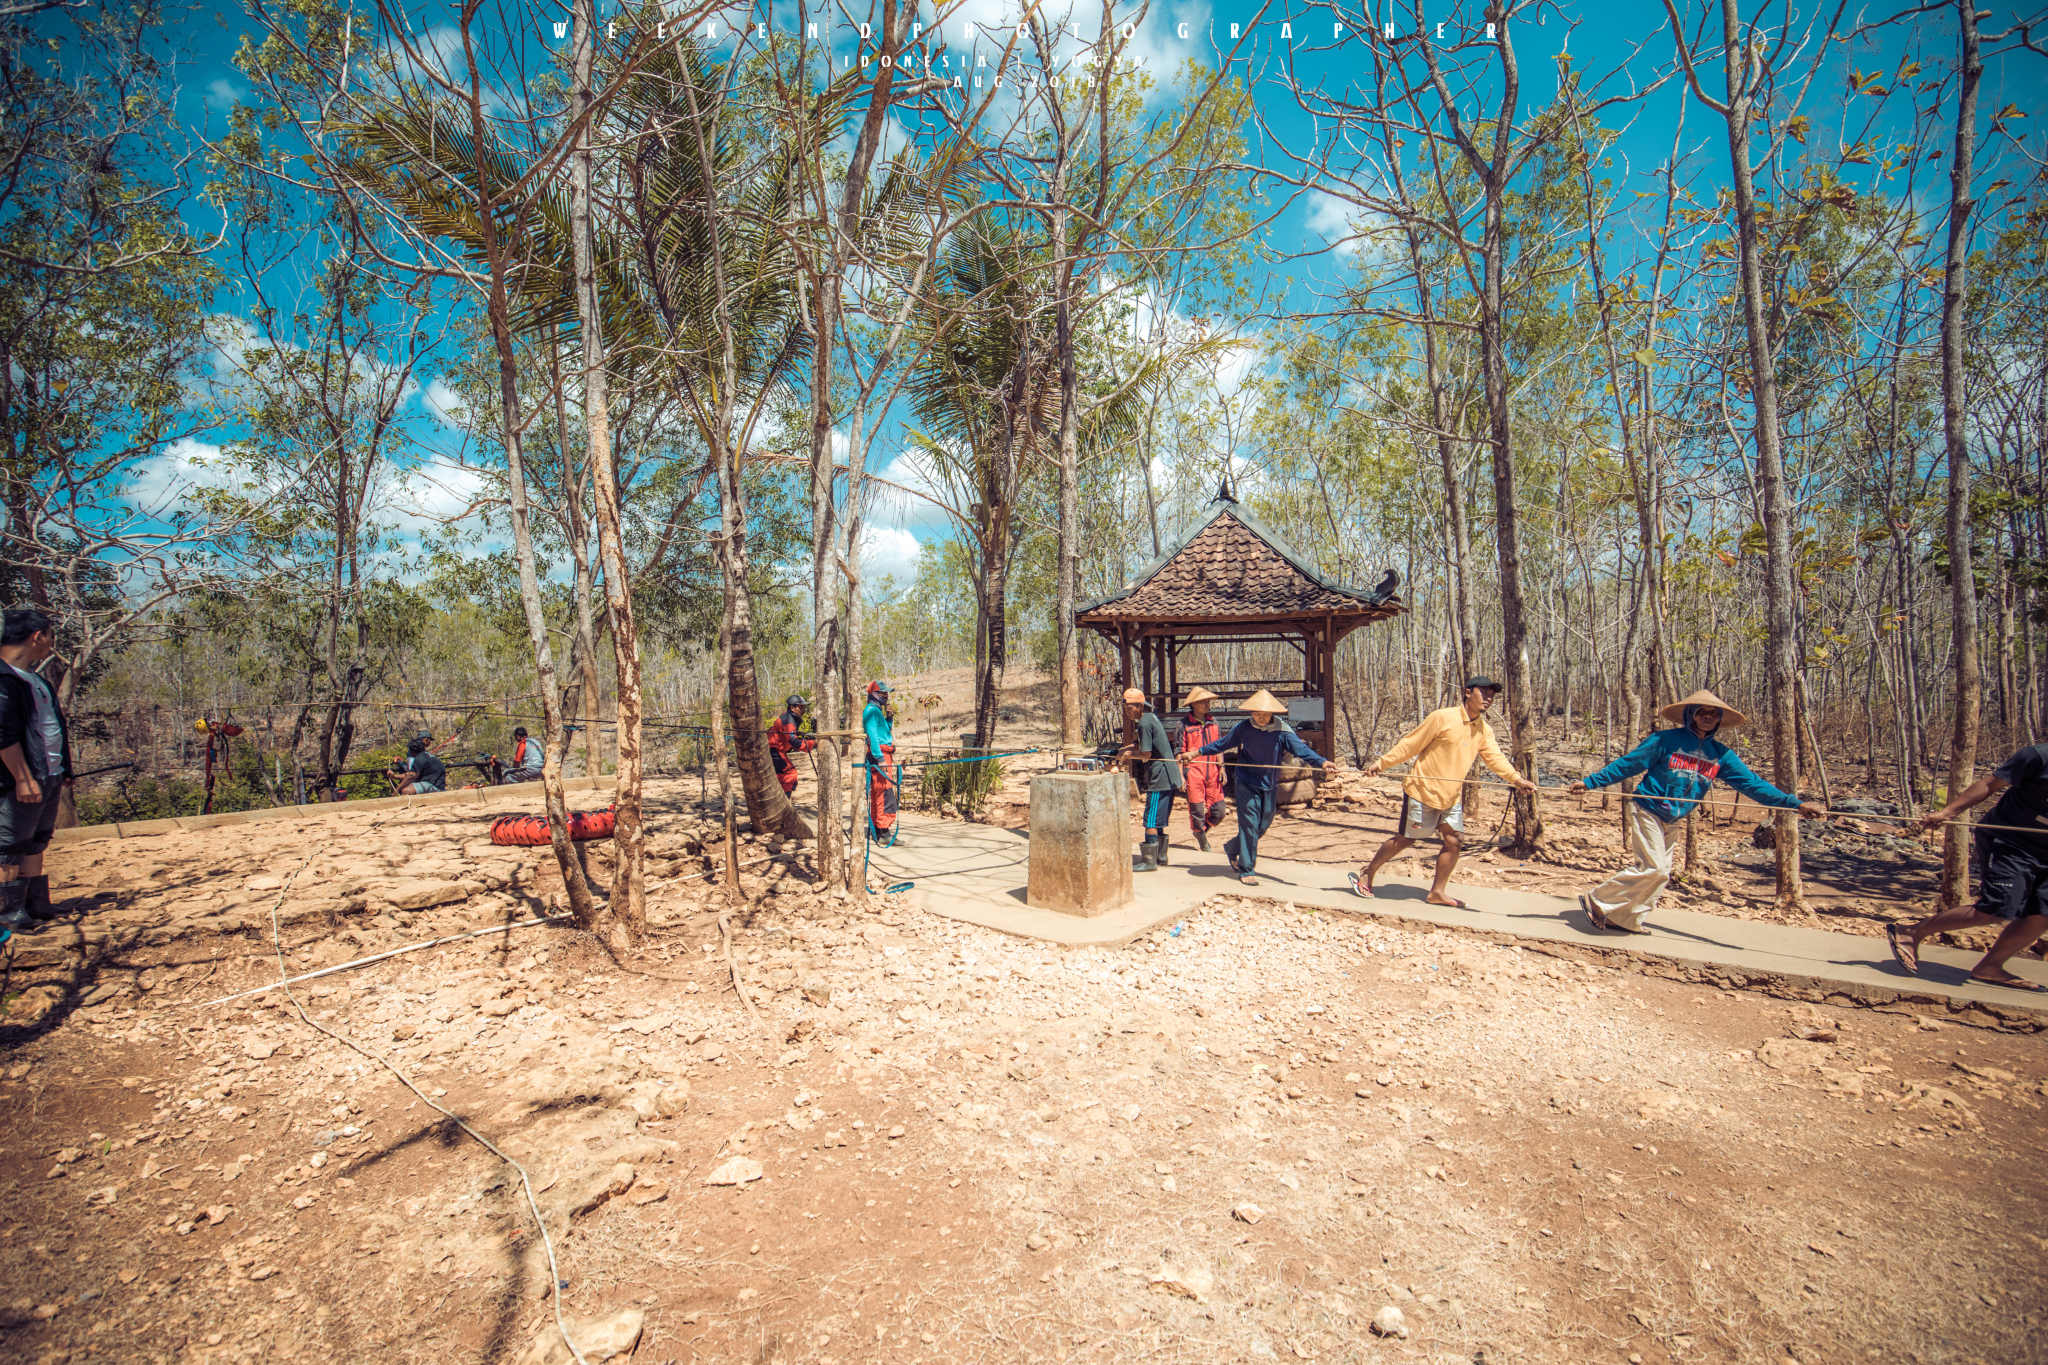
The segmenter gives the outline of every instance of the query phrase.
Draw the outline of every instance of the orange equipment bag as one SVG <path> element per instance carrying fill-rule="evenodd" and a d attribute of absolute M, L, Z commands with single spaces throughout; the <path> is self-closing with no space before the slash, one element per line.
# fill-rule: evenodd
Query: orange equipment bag
<path fill-rule="evenodd" d="M 491 844 L 502 846 L 534 847 L 551 843 L 549 824 L 545 816 L 523 815 L 507 815 L 497 818 L 491 825 Z M 570 839 L 580 841 L 609 838 L 613 835 L 615 820 L 615 806 L 604 810 L 570 812 L 568 824 Z"/>

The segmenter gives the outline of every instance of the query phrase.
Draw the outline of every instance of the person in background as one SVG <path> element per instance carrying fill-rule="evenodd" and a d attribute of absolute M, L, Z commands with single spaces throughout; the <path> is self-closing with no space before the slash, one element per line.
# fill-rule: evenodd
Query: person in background
<path fill-rule="evenodd" d="M 428 750 L 426 738 L 416 737 L 407 744 L 408 758 L 401 764 L 395 764 L 389 771 L 389 776 L 398 783 L 398 795 L 408 795 L 438 793 L 446 790 L 446 768 L 440 759 Z"/>
<path fill-rule="evenodd" d="M 1917 822 L 1922 831 L 1934 829 L 1993 796 L 2000 797 L 1983 822 L 2001 829 L 1978 829 L 1974 834 L 1971 860 L 1980 891 L 1975 909 L 1955 906 L 1908 926 L 1891 925 L 1887 932 L 1893 954 L 1907 973 L 1918 974 L 1918 948 L 1926 938 L 1942 932 L 1993 924 L 2004 926 L 1989 950 L 1970 972 L 1971 981 L 2038 994 L 2048 988 L 2006 970 L 2005 963 L 2037 941 L 2048 928 L 2048 744 L 2022 747 L 1993 772 L 1964 789 L 1945 808 L 1925 815 Z"/>
<path fill-rule="evenodd" d="M 43 612 L 32 608 L 8 610 L 0 621 L 0 942 L 14 933 L 34 930 L 56 917 L 42 860 L 54 829 L 62 787 L 71 777 L 68 729 L 51 684 L 36 669 L 55 652 L 54 620 Z"/>
<path fill-rule="evenodd" d="M 816 750 L 816 740 L 807 736 L 802 730 L 808 703 L 802 695 L 791 695 L 786 699 L 785 710 L 769 728 L 769 747 L 775 772 L 784 792 L 793 796 L 798 783 L 799 771 L 791 757 L 792 752 L 810 752 Z"/>
<path fill-rule="evenodd" d="M 1242 707 L 1249 718 L 1238 723 L 1229 733 L 1182 757 L 1183 763 L 1237 749 L 1240 758 L 1234 769 L 1234 791 L 1238 833 L 1224 845 L 1230 866 L 1245 886 L 1259 885 L 1255 874 L 1259 839 L 1268 830 L 1274 815 L 1280 755 L 1290 753 L 1318 771 L 1324 768 L 1327 761 L 1301 741 L 1281 720 L 1287 708 L 1268 691 L 1260 688 Z"/>
<path fill-rule="evenodd" d="M 1184 774 L 1191 831 L 1199 848 L 1206 853 L 1210 848 L 1207 831 L 1220 824 L 1225 811 L 1225 786 L 1221 758 L 1199 758 L 1186 764 Z M 1175 752 L 1191 753 L 1221 737 L 1223 727 L 1209 714 L 1216 695 L 1197 685 L 1186 698 L 1186 714 L 1176 723 L 1173 737 Z"/>
<path fill-rule="evenodd" d="M 540 743 L 530 737 L 526 727 L 520 726 L 513 730 L 514 743 L 511 764 L 503 775 L 506 783 L 524 783 L 538 781 L 542 778 L 544 763 L 544 750 Z"/>
<path fill-rule="evenodd" d="M 1628 796 L 1627 829 L 1630 863 L 1579 900 L 1594 928 L 1647 934 L 1642 924 L 1671 877 L 1673 852 L 1687 812 L 1706 796 L 1717 778 L 1763 807 L 1795 809 L 1810 819 L 1825 816 L 1825 809 L 1783 792 L 1751 771 L 1739 755 L 1715 737 L 1719 731 L 1745 724 L 1746 717 L 1703 689 L 1659 711 L 1660 718 L 1677 723 L 1677 728 L 1653 732 L 1631 751 L 1568 788 L 1574 792 L 1596 790 L 1644 773 L 1636 791 Z"/>
<path fill-rule="evenodd" d="M 1414 765 L 1403 783 L 1403 814 L 1397 834 L 1379 848 L 1361 872 L 1350 874 L 1350 885 L 1360 896 L 1373 897 L 1373 879 L 1386 863 L 1417 840 L 1435 833 L 1442 842 L 1427 903 L 1456 908 L 1465 908 L 1445 890 L 1461 853 L 1463 783 L 1476 755 L 1498 776 L 1520 792 L 1534 792 L 1535 786 L 1518 774 L 1501 750 L 1485 715 L 1502 687 L 1488 676 L 1468 677 L 1460 704 L 1433 711 L 1382 757 L 1363 768 L 1368 778 L 1413 758 Z"/>
<path fill-rule="evenodd" d="M 1166 728 L 1140 689 L 1127 687 L 1122 697 L 1125 723 L 1135 726 L 1135 741 L 1122 749 L 1119 756 L 1133 762 L 1133 775 L 1144 802 L 1144 837 L 1140 844 L 1138 871 L 1155 871 L 1166 862 L 1167 829 L 1170 819 L 1174 795 L 1180 784 L 1180 771 Z"/>
<path fill-rule="evenodd" d="M 888 845 L 894 842 L 899 811 L 900 798 L 893 766 L 893 713 L 890 707 L 891 691 L 888 682 L 877 680 L 869 685 L 862 721 L 869 777 L 870 813 L 872 835 L 876 842 Z"/>

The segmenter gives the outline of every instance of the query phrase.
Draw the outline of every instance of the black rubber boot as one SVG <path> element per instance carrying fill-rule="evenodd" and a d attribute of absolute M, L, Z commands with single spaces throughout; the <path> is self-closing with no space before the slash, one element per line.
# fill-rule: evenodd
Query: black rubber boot
<path fill-rule="evenodd" d="M 1153 836 L 1153 842 L 1155 847 L 1157 867 L 1166 867 L 1169 862 L 1168 854 L 1169 846 L 1168 833 L 1164 830 L 1159 830 Z"/>
<path fill-rule="evenodd" d="M 27 889 L 25 881 L 18 877 L 0 884 L 0 929 L 18 933 L 35 930 L 40 927 L 40 923 L 27 913 L 25 908 Z"/>
<path fill-rule="evenodd" d="M 27 885 L 25 908 L 27 913 L 37 921 L 46 922 L 58 918 L 58 913 L 53 907 L 49 893 L 49 878 L 47 873 L 26 879 Z"/>
<path fill-rule="evenodd" d="M 1137 866 L 1134 870 L 1140 872 L 1152 872 L 1158 869 L 1159 863 L 1156 843 L 1149 837 L 1139 845 Z"/>
<path fill-rule="evenodd" d="M 1210 851 L 1210 846 L 1205 826 L 1197 825 L 1193 830 L 1194 837 L 1201 851 L 1206 852 Z"/>

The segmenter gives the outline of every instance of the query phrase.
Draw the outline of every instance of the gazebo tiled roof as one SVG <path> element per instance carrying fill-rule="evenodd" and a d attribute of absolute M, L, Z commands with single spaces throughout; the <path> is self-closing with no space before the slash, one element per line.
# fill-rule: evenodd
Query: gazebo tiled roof
<path fill-rule="evenodd" d="M 1101 628 L 1115 622 L 1241 622 L 1334 616 L 1359 624 L 1399 614 L 1404 608 L 1393 591 L 1399 580 L 1391 573 L 1373 590 L 1360 589 L 1326 578 L 1225 490 L 1210 504 L 1205 519 L 1119 591 L 1078 609 L 1077 624 Z"/>

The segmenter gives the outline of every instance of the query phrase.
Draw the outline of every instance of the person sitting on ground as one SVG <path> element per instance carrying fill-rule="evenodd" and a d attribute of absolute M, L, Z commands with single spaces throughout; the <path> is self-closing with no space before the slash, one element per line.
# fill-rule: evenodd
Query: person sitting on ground
<path fill-rule="evenodd" d="M 1686 814 L 1705 798 L 1717 777 L 1761 806 L 1797 810 L 1809 819 L 1826 815 L 1824 809 L 1783 792 L 1751 771 L 1738 754 L 1714 737 L 1721 730 L 1746 724 L 1746 717 L 1703 689 L 1659 711 L 1659 715 L 1679 728 L 1655 731 L 1632 750 L 1569 788 L 1573 792 L 1599 789 L 1644 773 L 1636 791 L 1626 798 L 1629 864 L 1578 900 L 1595 928 L 1648 934 L 1642 924 L 1671 877 L 1674 846 Z"/>
<path fill-rule="evenodd" d="M 1287 708 L 1268 691 L 1261 688 L 1241 706 L 1249 718 L 1236 724 L 1229 733 L 1181 757 L 1183 763 L 1237 749 L 1239 758 L 1233 768 L 1233 783 L 1238 833 L 1224 845 L 1229 864 L 1244 885 L 1257 886 L 1256 870 L 1258 843 L 1274 819 L 1279 762 L 1282 753 L 1292 754 L 1312 768 L 1322 770 L 1327 761 L 1301 741 L 1281 720 Z"/>
<path fill-rule="evenodd" d="M 1144 798 L 1144 837 L 1140 845 L 1138 871 L 1155 871 L 1167 862 L 1167 833 L 1174 796 L 1181 784 L 1181 774 L 1165 726 L 1141 690 L 1129 687 L 1122 695 L 1124 720 L 1135 728 L 1135 741 L 1121 750 L 1118 757 L 1133 761 L 1133 777 Z"/>
<path fill-rule="evenodd" d="M 2021 748 L 1996 770 L 1963 790 L 1944 808 L 1921 817 L 1917 824 L 1922 831 L 1937 828 L 1994 795 L 2000 798 L 1983 822 L 1996 828 L 1975 830 L 1970 862 L 1980 890 L 1975 908 L 1955 906 L 1908 926 L 1892 925 L 1887 932 L 1893 954 L 1907 973 L 1918 974 L 1918 948 L 1925 939 L 1939 933 L 1998 923 L 2005 925 L 1991 947 L 1969 973 L 1973 982 L 2031 992 L 2048 990 L 2007 970 L 2005 964 L 2048 932 L 2048 743 Z"/>
<path fill-rule="evenodd" d="M 1368 778 L 1411 759 L 1415 762 L 1403 784 L 1403 813 L 1396 835 L 1381 846 L 1362 870 L 1349 876 L 1351 887 L 1361 896 L 1374 897 L 1374 878 L 1386 863 L 1417 840 L 1435 834 L 1442 842 L 1427 903 L 1461 909 L 1465 904 L 1447 894 L 1447 886 L 1461 853 L 1463 784 L 1476 755 L 1497 776 L 1520 792 L 1533 792 L 1536 788 L 1519 774 L 1501 750 L 1485 715 L 1502 689 L 1494 679 L 1479 674 L 1468 678 L 1459 704 L 1432 712 L 1383 756 L 1363 769 Z"/>
<path fill-rule="evenodd" d="M 62 791 L 72 774 L 67 725 L 50 682 L 36 669 L 55 652 L 54 619 L 37 609 L 9 609 L 0 620 L 0 943 L 15 933 L 34 931 L 56 917 L 42 860 L 54 830 Z"/>
<path fill-rule="evenodd" d="M 504 773 L 504 781 L 508 784 L 533 782 L 541 779 L 545 760 L 543 747 L 530 737 L 526 727 L 520 726 L 513 730 L 514 744 L 511 764 Z"/>
<path fill-rule="evenodd" d="M 1207 830 L 1220 825 L 1225 811 L 1225 788 L 1222 759 L 1206 758 L 1189 762 L 1184 770 L 1191 831 L 1200 849 L 1206 853 L 1210 848 Z M 1186 698 L 1186 714 L 1177 724 L 1171 737 L 1177 752 L 1192 752 L 1221 737 L 1223 727 L 1210 713 L 1215 694 L 1197 685 Z"/>
<path fill-rule="evenodd" d="M 408 758 L 401 764 L 395 764 L 388 773 L 398 784 L 398 795 L 438 793 L 446 789 L 446 767 L 439 758 L 427 750 L 426 739 L 416 738 L 407 743 Z"/>
<path fill-rule="evenodd" d="M 808 699 L 800 695 L 791 695 L 786 699 L 785 710 L 769 728 L 769 746 L 771 759 L 778 781 L 786 794 L 793 796 L 799 779 L 799 771 L 790 755 L 794 752 L 810 752 L 816 750 L 817 742 L 803 731 Z"/>

